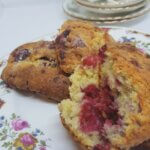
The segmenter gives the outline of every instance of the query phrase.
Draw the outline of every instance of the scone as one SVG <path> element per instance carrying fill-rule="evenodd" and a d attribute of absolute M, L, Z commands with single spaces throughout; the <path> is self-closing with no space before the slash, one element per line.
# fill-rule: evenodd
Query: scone
<path fill-rule="evenodd" d="M 62 74 L 58 64 L 56 52 L 54 47 L 54 43 L 47 41 L 39 41 L 37 42 L 29 43 L 21 46 L 14 50 L 11 54 L 8 60 L 8 63 L 6 67 L 3 71 L 1 76 L 2 78 L 9 86 L 14 87 L 18 89 L 34 92 L 38 93 L 45 96 L 46 97 L 54 100 L 59 101 L 65 98 L 68 98 L 69 96 L 68 88 L 70 83 L 69 78 Z"/>
<path fill-rule="evenodd" d="M 62 101 L 59 105 L 60 114 L 63 125 L 67 128 L 72 135 L 76 141 L 78 141 L 82 148 L 86 150 L 128 150 L 150 139 L 150 77 L 150 57 L 137 50 L 137 48 L 129 44 L 122 44 L 113 42 L 108 44 L 106 50 L 93 59 L 89 57 L 84 58 L 81 65 L 75 69 L 74 73 L 70 78 L 72 84 L 70 88 L 70 94 L 71 98 Z M 99 67 L 98 69 L 97 64 Z"/>
<path fill-rule="evenodd" d="M 107 37 L 108 39 L 108 33 L 103 30 L 94 26 L 92 23 L 90 23 L 82 21 L 72 20 L 67 20 L 62 26 L 60 30 L 60 33 L 57 37 L 55 41 L 57 49 L 58 58 L 60 65 L 61 69 L 66 73 L 69 74 L 73 73 L 74 70 L 77 65 L 80 64 L 82 58 L 85 56 L 92 54 L 97 54 L 100 48 L 105 45 L 106 41 Z"/>
<path fill-rule="evenodd" d="M 130 149 L 132 150 L 150 150 L 150 140 L 148 141 L 147 141 L 133 148 Z"/>

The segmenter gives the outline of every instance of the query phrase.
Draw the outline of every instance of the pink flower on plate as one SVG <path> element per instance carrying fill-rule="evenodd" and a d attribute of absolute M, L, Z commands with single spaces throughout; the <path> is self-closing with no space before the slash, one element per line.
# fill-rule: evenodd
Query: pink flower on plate
<path fill-rule="evenodd" d="M 36 146 L 36 145 L 38 142 L 38 140 L 33 136 L 29 133 L 20 133 L 18 137 L 17 136 L 17 140 L 16 138 L 13 145 L 15 148 L 21 147 L 22 149 L 23 150 L 33 150 Z"/>
<path fill-rule="evenodd" d="M 38 150 L 46 150 L 46 148 L 44 147 L 40 147 L 40 149 Z"/>
<path fill-rule="evenodd" d="M 20 119 L 17 119 L 12 121 L 12 126 L 15 131 L 17 131 L 21 130 L 25 128 L 28 128 L 29 126 L 29 125 L 27 121 L 24 121 Z"/>
<path fill-rule="evenodd" d="M 35 142 L 33 138 L 30 134 L 26 134 L 21 137 L 21 142 L 25 145 L 23 146 L 28 146 L 36 144 L 35 143 Z"/>

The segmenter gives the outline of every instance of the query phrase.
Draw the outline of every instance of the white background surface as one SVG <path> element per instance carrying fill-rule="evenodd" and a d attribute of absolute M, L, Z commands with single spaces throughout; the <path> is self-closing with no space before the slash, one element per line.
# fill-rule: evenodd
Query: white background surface
<path fill-rule="evenodd" d="M 56 32 L 56 31 L 64 21 L 65 20 L 69 18 L 63 11 L 62 6 L 62 0 L 2 0 L 3 8 L 5 8 L 0 10 L 0 57 L 7 55 L 9 53 L 15 48 L 21 44 L 27 42 L 44 35 L 48 33 Z M 120 24 L 116 24 L 115 26 L 129 27 L 132 28 L 137 29 L 143 32 L 148 33 L 150 34 L 150 13 L 142 17 L 138 18 L 136 21 Z"/>

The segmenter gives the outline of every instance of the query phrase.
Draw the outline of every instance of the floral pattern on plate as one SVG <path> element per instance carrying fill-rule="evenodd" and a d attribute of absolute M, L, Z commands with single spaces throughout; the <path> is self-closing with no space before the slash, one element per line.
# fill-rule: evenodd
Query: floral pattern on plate
<path fill-rule="evenodd" d="M 129 30 L 122 28 L 124 29 L 116 28 L 109 28 L 109 32 L 113 37 L 113 39 L 114 37 L 116 41 L 123 43 L 130 43 L 134 45 L 140 49 L 138 50 L 140 50 L 145 53 L 150 54 L 150 36 L 147 35 L 143 33 L 138 32 L 138 31 Z"/>
<path fill-rule="evenodd" d="M 0 116 L 0 147 L 9 150 L 14 150 L 12 149 L 19 150 L 31 150 L 35 149 L 40 150 L 47 150 L 49 146 L 50 145 L 48 145 L 51 140 L 49 139 L 45 139 L 44 134 L 41 130 L 37 129 L 33 130 L 30 125 L 27 121 L 21 119 L 20 117 L 13 113 L 10 117 L 11 118 L 7 118 L 4 116 Z"/>
<path fill-rule="evenodd" d="M 140 48 L 141 51 L 146 52 L 144 51 L 149 50 L 150 52 L 150 43 L 139 41 L 141 40 L 136 40 L 136 38 L 134 37 L 129 38 L 126 36 L 122 36 L 124 37 L 121 37 L 119 41 L 125 43 L 123 42 L 131 43 L 135 45 L 139 48 Z"/>

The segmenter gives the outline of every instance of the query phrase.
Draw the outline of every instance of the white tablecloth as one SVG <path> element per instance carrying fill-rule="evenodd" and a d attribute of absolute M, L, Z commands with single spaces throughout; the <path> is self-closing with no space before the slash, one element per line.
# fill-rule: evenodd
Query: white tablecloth
<path fill-rule="evenodd" d="M 63 11 L 62 6 L 62 0 L 2 0 L 3 8 L 5 8 L 0 10 L 0 57 L 6 55 L 11 52 L 14 48 L 21 44 L 26 42 L 31 41 L 31 40 L 44 35 L 48 33 L 56 32 L 56 31 L 64 21 L 65 20 L 69 18 Z M 116 24 L 116 26 L 128 27 L 140 30 L 140 31 L 145 32 L 150 34 L 150 13 L 142 17 L 138 18 L 137 20 L 126 23 L 120 24 Z"/>

